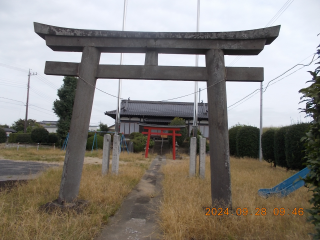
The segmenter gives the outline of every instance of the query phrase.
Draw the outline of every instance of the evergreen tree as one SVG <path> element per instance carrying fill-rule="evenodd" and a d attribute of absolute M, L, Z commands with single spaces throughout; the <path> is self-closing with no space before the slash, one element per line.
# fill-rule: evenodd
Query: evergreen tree
<path fill-rule="evenodd" d="M 305 144 L 305 160 L 307 161 L 307 165 L 310 170 L 310 174 L 308 174 L 305 180 L 307 186 L 312 193 L 312 198 L 308 201 L 312 204 L 312 208 L 307 210 L 311 214 L 307 219 L 314 224 L 316 232 L 313 236 L 313 239 L 320 239 L 320 178 L 319 180 L 320 172 L 320 74 L 320 65 L 314 71 L 309 71 L 312 76 L 312 80 L 308 81 L 311 85 L 298 91 L 304 95 L 301 97 L 302 101 L 306 103 L 306 107 L 301 110 L 309 116 L 313 118 L 309 131 L 306 136 L 301 139 Z M 317 50 L 318 59 L 320 59 L 320 44 Z M 320 64 L 320 62 L 315 63 Z"/>
<path fill-rule="evenodd" d="M 58 129 L 57 130 L 57 134 L 58 134 L 60 138 L 65 138 L 67 135 L 69 131 L 72 114 L 77 83 L 77 78 L 75 77 L 65 76 L 63 80 L 63 84 L 60 89 L 59 88 L 57 94 L 59 98 L 59 99 L 55 100 L 53 106 L 53 110 L 55 113 L 59 118 L 57 125 Z"/>

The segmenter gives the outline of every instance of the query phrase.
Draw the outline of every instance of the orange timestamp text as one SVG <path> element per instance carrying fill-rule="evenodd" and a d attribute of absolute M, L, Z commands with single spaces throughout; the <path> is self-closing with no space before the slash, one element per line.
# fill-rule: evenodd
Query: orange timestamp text
<path fill-rule="evenodd" d="M 266 216 L 267 214 L 271 214 L 275 216 L 284 216 L 289 215 L 300 216 L 304 215 L 304 211 L 303 208 L 295 208 L 291 209 L 282 207 L 280 208 L 274 208 L 268 211 L 267 210 L 266 208 L 255 208 L 255 210 L 251 212 L 249 208 L 236 208 L 236 210 L 231 210 L 228 208 L 215 208 L 205 207 L 205 215 L 208 216 L 223 216 L 227 215 L 246 216 L 250 215 L 259 216 Z"/>

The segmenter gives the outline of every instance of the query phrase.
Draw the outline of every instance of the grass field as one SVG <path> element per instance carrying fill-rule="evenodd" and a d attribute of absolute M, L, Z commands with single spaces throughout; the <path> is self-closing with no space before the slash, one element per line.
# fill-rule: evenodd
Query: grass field
<path fill-rule="evenodd" d="M 13 160 L 17 160 L 38 161 L 59 162 L 63 162 L 64 160 L 65 155 L 65 151 L 60 150 L 60 148 L 56 147 L 55 150 L 51 147 L 46 147 L 48 146 L 42 147 L 40 146 L 38 150 L 36 146 L 26 148 L 25 145 L 21 145 L 17 151 L 17 147 L 13 147 L 7 148 L 6 149 L 5 144 L 0 144 L 0 158 L 4 159 Z M 85 156 L 88 157 L 93 157 L 102 158 L 102 151 L 103 150 L 100 149 L 92 151 L 86 151 Z"/>
<path fill-rule="evenodd" d="M 80 188 L 79 199 L 84 199 L 89 201 L 89 205 L 80 215 L 73 212 L 61 213 L 54 213 L 50 214 L 39 211 L 39 207 L 44 204 L 57 198 L 59 190 L 62 171 L 62 167 L 50 169 L 42 174 L 38 179 L 28 181 L 28 183 L 14 188 L 10 191 L 0 191 L 0 239 L 92 239 L 96 234 L 100 233 L 102 225 L 107 223 L 109 217 L 113 215 L 120 206 L 126 196 L 139 181 L 150 164 L 153 156 L 147 159 L 140 154 L 133 154 L 121 153 L 120 160 L 119 174 L 116 176 L 111 174 L 104 176 L 101 175 L 101 165 L 84 164 Z M 41 160 L 45 160 L 50 161 L 61 155 L 63 151 L 43 150 Z M 19 155 L 19 159 L 31 160 L 34 149 L 26 150 L 25 154 Z M 16 158 L 9 154 L 10 150 L 5 150 L 1 149 L 0 154 L 8 159 Z M 102 154 L 101 151 L 92 152 L 101 158 Z M 16 153 L 11 149 L 13 155 Z"/>
<path fill-rule="evenodd" d="M 164 197 L 160 209 L 160 225 L 166 239 L 300 239 L 311 239 L 308 233 L 313 232 L 313 227 L 310 223 L 306 222 L 306 213 L 305 209 L 310 208 L 308 201 L 311 195 L 304 186 L 301 188 L 284 198 L 273 197 L 265 199 L 257 195 L 257 191 L 261 188 L 269 188 L 274 186 L 294 174 L 294 171 L 287 171 L 282 168 L 271 168 L 269 163 L 264 162 L 260 163 L 257 159 L 239 159 L 231 158 L 231 175 L 232 189 L 233 211 L 229 211 L 229 216 L 226 211 L 223 216 L 205 216 L 206 211 L 202 208 L 211 207 L 211 202 L 209 160 L 207 156 L 206 165 L 206 178 L 202 180 L 198 178 L 188 178 L 189 164 L 189 160 L 182 160 L 170 161 L 164 166 L 163 171 L 164 175 L 163 188 Z M 241 212 L 239 217 L 236 212 L 237 208 L 241 209 Z M 297 207 L 296 215 L 291 212 Z M 283 208 L 286 210 L 283 216 Z M 248 212 L 244 217 L 247 208 Z"/>

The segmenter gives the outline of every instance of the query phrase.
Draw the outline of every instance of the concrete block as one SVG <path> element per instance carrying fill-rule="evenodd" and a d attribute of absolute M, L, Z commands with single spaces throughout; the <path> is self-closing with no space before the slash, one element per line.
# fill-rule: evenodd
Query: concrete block
<path fill-rule="evenodd" d="M 204 138 L 200 137 L 199 146 L 200 144 L 199 149 L 199 174 L 200 178 L 205 178 L 205 163 L 206 151 L 205 153 L 206 147 L 206 138 Z"/>
<path fill-rule="evenodd" d="M 109 169 L 110 150 L 111 136 L 110 134 L 109 134 L 105 134 L 104 136 L 103 151 L 102 168 L 102 174 L 104 175 L 108 173 Z"/>
<path fill-rule="evenodd" d="M 118 174 L 119 165 L 119 161 L 120 151 L 119 152 L 120 146 L 120 136 L 118 135 L 114 135 L 113 138 L 113 146 L 112 163 L 112 173 L 117 174 Z"/>
<path fill-rule="evenodd" d="M 196 137 L 192 137 L 191 139 L 190 137 L 190 154 L 189 171 L 189 177 L 191 177 L 195 176 L 196 172 L 196 156 L 197 158 L 196 151 L 196 145 L 197 141 Z"/>

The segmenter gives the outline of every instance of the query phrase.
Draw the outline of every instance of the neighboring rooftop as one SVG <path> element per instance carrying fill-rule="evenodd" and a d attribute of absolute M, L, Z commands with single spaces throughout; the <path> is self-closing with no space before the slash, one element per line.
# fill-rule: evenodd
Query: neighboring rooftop
<path fill-rule="evenodd" d="M 151 101 L 129 100 L 121 100 L 121 110 L 120 115 L 123 117 L 145 117 L 149 116 L 160 117 L 179 117 L 189 119 L 193 119 L 193 113 L 194 103 L 190 102 L 173 102 Z M 208 119 L 208 107 L 207 103 L 198 103 L 198 116 L 199 120 L 202 119 Z M 105 114 L 115 119 L 116 115 L 116 109 L 111 111 L 106 111 Z"/>

